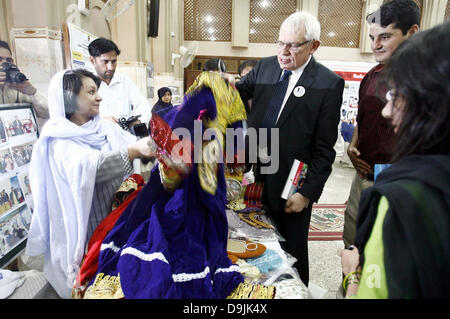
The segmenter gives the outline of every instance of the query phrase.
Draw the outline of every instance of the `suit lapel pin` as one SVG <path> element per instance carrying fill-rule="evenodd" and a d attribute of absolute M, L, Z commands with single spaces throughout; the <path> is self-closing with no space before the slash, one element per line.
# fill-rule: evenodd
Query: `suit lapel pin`
<path fill-rule="evenodd" d="M 306 91 L 304 87 L 303 86 L 299 86 L 294 89 L 294 95 L 297 97 L 301 97 L 305 95 Z"/>

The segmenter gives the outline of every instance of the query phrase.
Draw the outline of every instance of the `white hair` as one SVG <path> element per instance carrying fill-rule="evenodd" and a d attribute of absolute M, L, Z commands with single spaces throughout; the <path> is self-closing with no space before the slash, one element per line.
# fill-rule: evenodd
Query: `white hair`
<path fill-rule="evenodd" d="M 289 17 L 285 19 L 280 28 L 280 33 L 282 29 L 289 30 L 297 34 L 299 33 L 303 33 L 306 40 L 320 40 L 321 27 L 319 22 L 316 17 L 307 12 L 301 11 L 297 11 L 289 16 Z"/>

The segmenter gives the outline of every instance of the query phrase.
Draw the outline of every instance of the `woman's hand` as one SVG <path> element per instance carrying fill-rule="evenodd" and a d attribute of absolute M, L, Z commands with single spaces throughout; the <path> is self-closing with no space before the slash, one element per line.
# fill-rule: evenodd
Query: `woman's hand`
<path fill-rule="evenodd" d="M 342 270 L 344 275 L 346 276 L 351 273 L 361 272 L 361 268 L 359 264 L 360 257 L 358 249 L 354 246 L 350 246 L 349 249 L 339 249 L 338 254 L 341 258 Z M 346 289 L 345 298 L 350 297 L 357 294 L 359 286 L 360 277 L 356 276 L 357 280 L 356 281 L 354 277 L 351 282 L 347 282 L 346 288 L 344 285 L 344 289 Z"/>
<path fill-rule="evenodd" d="M 342 270 L 344 274 L 345 275 L 350 274 L 349 273 L 357 271 L 359 268 L 360 257 L 359 252 L 357 248 L 353 246 L 349 246 L 354 248 L 350 249 L 340 249 L 338 252 L 338 256 L 342 257 L 341 258 Z"/>
<path fill-rule="evenodd" d="M 135 143 L 129 146 L 128 149 L 128 154 L 131 161 L 132 161 L 137 158 L 149 158 L 154 157 L 157 155 L 155 147 L 152 147 L 152 143 L 153 141 L 150 137 L 146 137 L 139 140 Z"/>

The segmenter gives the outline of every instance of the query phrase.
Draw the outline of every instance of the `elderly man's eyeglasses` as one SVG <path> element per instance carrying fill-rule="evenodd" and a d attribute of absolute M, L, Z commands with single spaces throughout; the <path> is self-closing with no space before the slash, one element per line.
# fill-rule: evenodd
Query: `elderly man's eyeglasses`
<path fill-rule="evenodd" d="M 10 57 L 5 58 L 5 57 L 0 56 L 0 64 L 4 62 L 13 63 L 13 59 Z"/>
<path fill-rule="evenodd" d="M 291 42 L 276 41 L 277 48 L 282 49 L 285 45 L 287 49 L 292 52 L 296 52 L 300 50 L 301 46 L 302 46 L 312 41 L 310 40 L 308 40 L 301 43 Z"/>

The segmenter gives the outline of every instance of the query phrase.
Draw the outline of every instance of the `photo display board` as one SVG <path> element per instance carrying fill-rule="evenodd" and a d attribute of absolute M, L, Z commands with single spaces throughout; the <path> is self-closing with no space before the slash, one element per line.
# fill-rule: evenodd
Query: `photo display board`
<path fill-rule="evenodd" d="M 24 250 L 33 212 L 33 202 L 30 184 L 29 173 L 29 167 L 33 146 L 39 136 L 38 127 L 33 109 L 30 104 L 13 104 L 9 105 L 0 105 L 0 268 L 6 266 Z"/>

